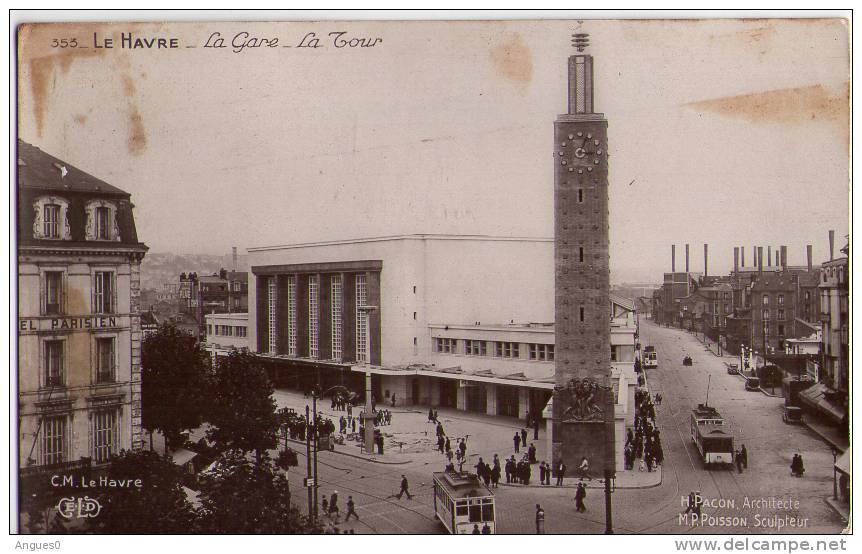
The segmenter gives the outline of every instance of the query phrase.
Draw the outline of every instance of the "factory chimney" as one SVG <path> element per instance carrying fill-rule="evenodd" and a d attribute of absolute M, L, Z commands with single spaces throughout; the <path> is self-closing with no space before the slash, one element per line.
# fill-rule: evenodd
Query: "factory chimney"
<path fill-rule="evenodd" d="M 787 268 L 787 246 L 783 244 L 780 248 L 781 265 L 782 269 L 786 270 Z"/>
<path fill-rule="evenodd" d="M 760 247 L 757 247 L 757 259 L 758 263 L 757 264 L 758 270 L 762 275 L 763 269 L 763 247 L 758 246 Z"/>
<path fill-rule="evenodd" d="M 704 277 L 708 276 L 708 244 L 704 243 Z"/>
<path fill-rule="evenodd" d="M 685 244 L 685 270 L 687 274 L 689 271 L 689 244 Z"/>
<path fill-rule="evenodd" d="M 831 262 L 834 258 L 834 230 L 830 230 L 829 233 L 829 259 Z"/>
<path fill-rule="evenodd" d="M 675 243 L 672 247 L 671 253 L 672 255 L 672 273 L 675 273 Z"/>
<path fill-rule="evenodd" d="M 771 267 L 772 265 L 772 255 L 771 246 L 767 246 L 767 267 Z"/>
<path fill-rule="evenodd" d="M 740 267 L 745 267 L 745 258 L 744 251 L 745 253 L 745 248 L 746 247 L 743 246 L 739 247 L 740 253 Z"/>
<path fill-rule="evenodd" d="M 810 244 L 806 246 L 807 256 L 807 268 L 810 273 L 813 269 L 813 248 Z"/>
<path fill-rule="evenodd" d="M 734 258 L 733 267 L 734 273 L 737 273 L 739 269 L 739 260 L 740 248 L 738 247 L 734 247 Z"/>

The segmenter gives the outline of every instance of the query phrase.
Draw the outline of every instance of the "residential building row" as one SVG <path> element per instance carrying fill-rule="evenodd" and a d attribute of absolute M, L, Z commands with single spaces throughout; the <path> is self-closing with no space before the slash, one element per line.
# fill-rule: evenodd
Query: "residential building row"
<path fill-rule="evenodd" d="M 140 263 L 148 248 L 138 240 L 129 194 L 20 140 L 17 144 L 18 260 L 18 416 L 19 466 L 23 475 L 65 469 L 80 464 L 99 466 L 121 450 L 141 448 L 140 360 L 141 324 L 139 315 Z"/>

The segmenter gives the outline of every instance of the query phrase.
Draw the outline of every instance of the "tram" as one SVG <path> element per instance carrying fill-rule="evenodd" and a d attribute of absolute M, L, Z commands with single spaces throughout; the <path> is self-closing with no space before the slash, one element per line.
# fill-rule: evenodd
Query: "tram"
<path fill-rule="evenodd" d="M 733 436 L 724 430 L 724 420 L 716 409 L 705 404 L 699 404 L 697 408 L 692 410 L 691 421 L 691 432 L 692 440 L 696 445 L 702 460 L 706 466 L 715 465 L 725 465 L 732 466 L 733 460 Z"/>
<path fill-rule="evenodd" d="M 480 533 L 489 534 L 496 534 L 495 515 L 495 502 L 493 493 L 475 474 L 446 471 L 433 473 L 434 507 L 435 515 L 451 534 L 473 534 L 476 527 Z"/>
<path fill-rule="evenodd" d="M 643 355 L 643 368 L 648 369 L 657 368 L 658 365 L 657 360 L 657 354 L 653 346 L 646 346 Z"/>

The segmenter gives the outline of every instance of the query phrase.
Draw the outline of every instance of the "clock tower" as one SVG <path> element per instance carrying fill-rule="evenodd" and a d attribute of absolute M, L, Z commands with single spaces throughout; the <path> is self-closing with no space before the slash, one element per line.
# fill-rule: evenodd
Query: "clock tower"
<path fill-rule="evenodd" d="M 586 457 L 591 477 L 612 477 L 615 466 L 614 445 L 614 400 L 611 386 L 609 264 L 608 123 L 603 114 L 594 112 L 593 79 L 594 58 L 584 52 L 588 45 L 588 34 L 574 34 L 572 41 L 577 52 L 568 58 L 568 111 L 556 118 L 554 129 L 555 291 L 555 390 L 553 400 L 552 455 L 554 463 L 565 462 L 570 476 L 575 475 Z"/>

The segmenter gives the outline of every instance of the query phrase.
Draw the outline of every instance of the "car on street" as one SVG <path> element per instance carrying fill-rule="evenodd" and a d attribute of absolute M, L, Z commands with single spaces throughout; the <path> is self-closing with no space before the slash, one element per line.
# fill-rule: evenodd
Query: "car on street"
<path fill-rule="evenodd" d="M 787 424 L 802 424 L 802 408 L 795 406 L 785 406 L 783 412 L 782 416 L 782 420 Z"/>
<path fill-rule="evenodd" d="M 760 390 L 760 379 L 757 377 L 751 377 L 746 379 L 745 388 L 746 391 L 756 391 Z"/>

